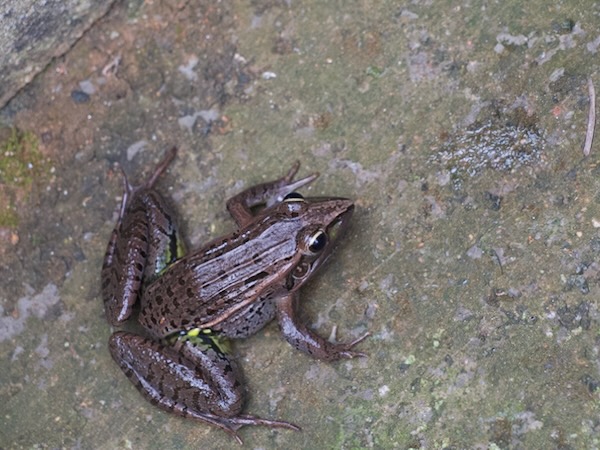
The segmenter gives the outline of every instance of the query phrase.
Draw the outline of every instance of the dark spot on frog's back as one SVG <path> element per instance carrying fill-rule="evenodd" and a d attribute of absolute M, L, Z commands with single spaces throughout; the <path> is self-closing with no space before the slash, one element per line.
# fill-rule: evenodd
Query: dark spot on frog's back
<path fill-rule="evenodd" d="M 254 284 L 258 281 L 262 280 L 268 276 L 268 272 L 262 271 L 250 277 L 249 277 L 245 280 L 245 284 L 248 285 Z"/>
<path fill-rule="evenodd" d="M 206 309 L 206 313 L 208 317 L 212 316 L 218 312 L 218 308 L 209 306 Z"/>

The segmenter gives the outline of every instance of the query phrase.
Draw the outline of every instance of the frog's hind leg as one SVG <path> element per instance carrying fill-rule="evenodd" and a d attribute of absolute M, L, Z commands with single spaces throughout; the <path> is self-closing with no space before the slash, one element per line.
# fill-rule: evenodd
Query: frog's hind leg
<path fill-rule="evenodd" d="M 252 416 L 240 414 L 244 399 L 240 372 L 234 362 L 229 359 L 222 350 L 218 342 L 207 336 L 197 336 L 183 335 L 171 340 L 170 344 L 161 344 L 134 334 L 123 332 L 116 332 L 110 337 L 109 346 L 112 356 L 139 391 L 153 404 L 167 411 L 206 422 L 223 429 L 241 443 L 237 430 L 245 425 L 258 425 L 299 430 L 297 426 L 287 422 L 263 419 Z"/>
<path fill-rule="evenodd" d="M 102 291 L 107 320 L 113 325 L 120 325 L 130 316 L 133 306 L 136 303 L 143 279 L 154 277 L 168 265 L 183 254 L 184 247 L 178 233 L 174 216 L 158 192 L 152 189 L 155 182 L 168 166 L 176 155 L 176 149 L 172 148 L 158 165 L 145 183 L 139 186 L 133 186 L 123 171 L 124 189 L 119 215 L 106 250 L 102 270 Z"/>

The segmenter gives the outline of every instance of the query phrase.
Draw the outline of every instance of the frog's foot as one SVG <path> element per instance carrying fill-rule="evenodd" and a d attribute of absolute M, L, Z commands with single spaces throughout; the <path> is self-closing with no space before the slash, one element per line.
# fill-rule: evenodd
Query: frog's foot
<path fill-rule="evenodd" d="M 177 147 L 173 147 L 168 150 L 162 160 L 157 165 L 147 180 L 139 186 L 132 185 L 128 180 L 126 173 L 122 171 L 124 177 L 125 191 L 124 197 L 127 197 L 142 189 L 151 189 L 154 185 L 159 177 L 164 173 L 175 157 L 177 153 Z"/>
<path fill-rule="evenodd" d="M 365 353 L 352 350 L 352 348 L 361 342 L 365 339 L 370 336 L 370 332 L 366 332 L 366 333 L 354 340 L 348 343 L 333 344 L 333 350 L 335 350 L 336 357 L 333 359 L 343 359 L 341 358 L 349 359 L 357 357 L 365 357 L 369 356 Z"/>
<path fill-rule="evenodd" d="M 153 172 L 146 182 L 143 185 L 143 187 L 148 188 L 152 188 L 159 176 L 161 176 L 174 159 L 177 153 L 177 147 L 173 147 L 168 150 L 163 158 L 155 168 Z"/>
<path fill-rule="evenodd" d="M 185 416 L 187 417 L 194 418 L 218 427 L 222 429 L 234 438 L 240 445 L 244 443 L 237 432 L 241 428 L 244 426 L 265 426 L 271 428 L 283 428 L 295 431 L 301 431 L 301 428 L 290 422 L 265 419 L 250 415 L 241 415 L 229 418 L 225 417 L 221 417 L 206 413 L 190 413 L 189 410 Z"/>
<path fill-rule="evenodd" d="M 117 223 L 117 227 L 119 226 L 125 213 L 127 207 L 129 203 L 129 199 L 133 197 L 136 192 L 145 189 L 150 189 L 153 187 L 157 180 L 164 172 L 174 159 L 177 153 L 177 147 L 173 147 L 168 150 L 162 160 L 158 164 L 148 179 L 143 184 L 136 186 L 130 183 L 126 173 L 121 166 L 121 171 L 123 178 L 123 193 L 119 216 Z"/>
<path fill-rule="evenodd" d="M 311 183 L 319 177 L 319 173 L 315 172 L 301 179 L 294 181 L 294 178 L 298 171 L 300 166 L 300 162 L 296 161 L 285 176 L 274 182 L 273 191 L 266 200 L 266 206 L 269 207 L 275 204 L 283 201 L 286 196 L 294 192 L 302 187 Z"/>
<path fill-rule="evenodd" d="M 304 352 L 317 359 L 332 361 L 342 359 L 347 359 L 368 356 L 364 353 L 355 351 L 352 349 L 369 336 L 368 332 L 353 341 L 346 343 L 332 343 L 308 329 L 304 323 L 298 319 L 299 316 L 296 311 L 296 306 L 298 298 L 297 293 L 293 293 L 277 299 L 277 318 L 281 332 L 289 343 L 299 350 Z"/>
<path fill-rule="evenodd" d="M 294 192 L 298 189 L 314 181 L 320 175 L 316 172 L 296 181 L 293 180 L 301 164 L 297 161 L 291 168 L 285 176 L 273 181 L 252 186 L 232 197 L 227 202 L 227 209 L 240 228 L 244 227 L 253 221 L 255 217 L 255 213 L 252 208 L 263 205 L 269 207 L 282 202 L 286 196 Z"/>

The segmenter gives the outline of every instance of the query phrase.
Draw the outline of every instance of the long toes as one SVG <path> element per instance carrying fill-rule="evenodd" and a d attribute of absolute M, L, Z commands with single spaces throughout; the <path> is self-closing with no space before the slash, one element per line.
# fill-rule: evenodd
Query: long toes
<path fill-rule="evenodd" d="M 372 334 L 370 332 L 366 332 L 366 333 L 349 343 L 349 348 L 351 348 L 358 344 L 364 340 Z"/>

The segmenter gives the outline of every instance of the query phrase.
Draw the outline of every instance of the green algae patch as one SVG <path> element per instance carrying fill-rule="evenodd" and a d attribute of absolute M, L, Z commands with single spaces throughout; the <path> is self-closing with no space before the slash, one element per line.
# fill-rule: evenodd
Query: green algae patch
<path fill-rule="evenodd" d="M 7 206 L 9 207 L 3 207 L 0 211 L 0 228 L 16 228 L 19 223 L 18 217 L 13 207 Z"/>
<path fill-rule="evenodd" d="M 45 163 L 45 159 L 39 149 L 38 137 L 32 132 L 26 131 L 14 127 L 0 129 L 0 228 L 16 228 L 20 222 L 17 212 L 17 205 L 27 198 L 35 181 L 43 179 Z"/>
<path fill-rule="evenodd" d="M 23 131 L 16 128 L 0 130 L 0 184 L 16 187 L 27 187 L 31 185 L 35 176 L 39 174 L 43 161 L 43 157 L 39 151 L 38 140 L 34 133 L 27 131 Z"/>

